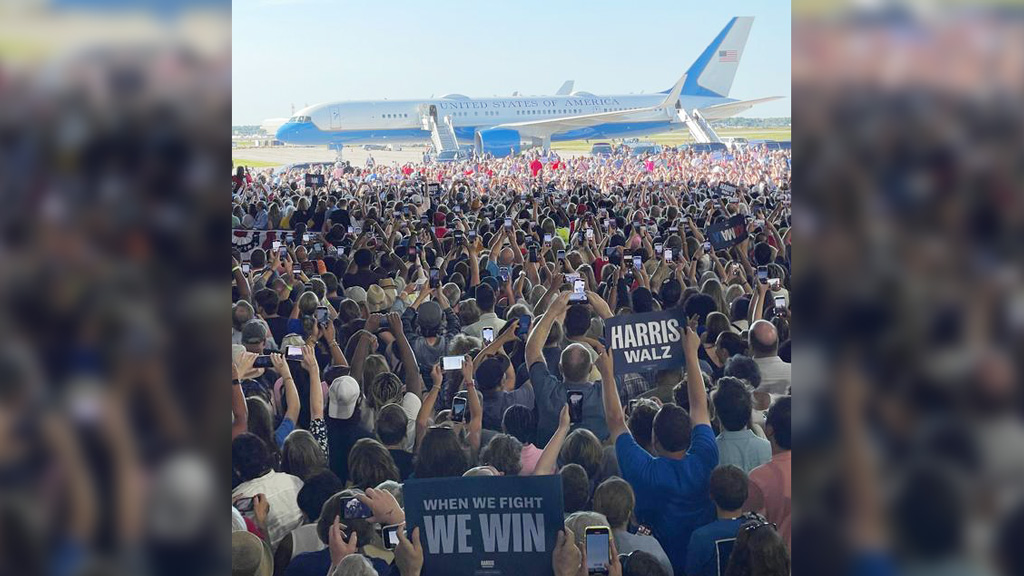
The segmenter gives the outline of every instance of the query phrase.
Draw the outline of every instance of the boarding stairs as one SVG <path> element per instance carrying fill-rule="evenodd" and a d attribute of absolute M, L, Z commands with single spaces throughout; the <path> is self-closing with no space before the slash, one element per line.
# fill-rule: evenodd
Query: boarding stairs
<path fill-rule="evenodd" d="M 710 124 L 700 113 L 696 108 L 691 113 L 687 113 L 685 109 L 679 109 L 678 112 L 680 120 L 685 123 L 695 141 L 699 143 L 704 143 L 721 142 L 721 140 Z"/>
<path fill-rule="evenodd" d="M 444 117 L 440 126 L 433 116 L 427 115 L 423 117 L 423 128 L 430 131 L 433 145 L 436 152 L 452 150 L 458 150 L 459 146 L 458 141 L 449 116 Z"/>

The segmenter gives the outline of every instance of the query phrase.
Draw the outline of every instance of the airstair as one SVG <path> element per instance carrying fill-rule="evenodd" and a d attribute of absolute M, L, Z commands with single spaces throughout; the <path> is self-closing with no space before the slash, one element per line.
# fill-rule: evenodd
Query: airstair
<path fill-rule="evenodd" d="M 695 141 L 699 143 L 704 143 L 721 142 L 721 140 L 708 121 L 695 108 L 691 113 L 687 113 L 685 109 L 679 109 L 678 113 L 681 121 L 685 123 Z"/>
<path fill-rule="evenodd" d="M 431 131 L 431 139 L 436 152 L 452 150 L 458 150 L 459 146 L 458 141 L 449 116 L 444 117 L 440 126 L 433 116 L 427 115 L 423 117 L 423 129 Z"/>

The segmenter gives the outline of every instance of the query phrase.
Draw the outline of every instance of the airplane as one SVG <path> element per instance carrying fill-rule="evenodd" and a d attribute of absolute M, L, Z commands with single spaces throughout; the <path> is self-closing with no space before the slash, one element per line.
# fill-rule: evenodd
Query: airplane
<path fill-rule="evenodd" d="M 753 21 L 753 17 L 733 17 L 671 89 L 652 94 L 600 96 L 578 91 L 565 95 L 520 97 L 472 98 L 458 94 L 448 94 L 438 99 L 351 101 L 318 104 L 301 109 L 277 130 L 276 138 L 283 143 L 301 145 L 327 145 L 340 153 L 345 144 L 390 143 L 413 144 L 431 142 L 436 151 L 459 149 L 459 141 L 472 141 L 475 152 L 500 157 L 521 153 L 524 142 L 547 150 L 552 141 L 613 139 L 689 130 L 699 142 L 719 141 L 707 121 L 734 116 L 758 104 L 782 98 L 778 96 L 739 101 L 728 97 Z"/>

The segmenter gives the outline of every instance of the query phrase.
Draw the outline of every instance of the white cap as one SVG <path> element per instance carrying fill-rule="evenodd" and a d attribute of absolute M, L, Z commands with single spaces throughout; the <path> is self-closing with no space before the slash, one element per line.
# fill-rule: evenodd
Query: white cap
<path fill-rule="evenodd" d="M 353 414 L 360 395 L 359 385 L 353 377 L 349 376 L 342 376 L 335 379 L 330 386 L 328 395 L 329 399 L 328 414 L 331 418 L 344 419 L 351 418 Z"/>

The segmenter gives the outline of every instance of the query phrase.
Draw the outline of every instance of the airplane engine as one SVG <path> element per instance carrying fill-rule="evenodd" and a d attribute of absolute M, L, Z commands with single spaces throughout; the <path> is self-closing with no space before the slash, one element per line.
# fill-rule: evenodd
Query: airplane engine
<path fill-rule="evenodd" d="M 504 157 L 517 154 L 521 151 L 521 140 L 519 132 L 515 130 L 500 128 L 494 128 L 477 131 L 474 138 L 475 150 L 477 154 L 487 153 L 495 157 Z"/>

